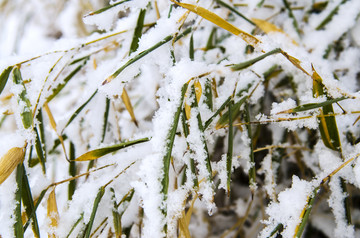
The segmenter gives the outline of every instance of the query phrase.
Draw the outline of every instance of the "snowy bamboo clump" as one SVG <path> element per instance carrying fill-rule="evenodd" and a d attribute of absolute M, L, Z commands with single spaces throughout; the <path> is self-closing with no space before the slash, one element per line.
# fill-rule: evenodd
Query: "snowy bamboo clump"
<path fill-rule="evenodd" d="M 360 237 L 360 207 L 357 201 L 360 194 L 360 166 L 357 159 L 360 154 L 359 106 L 360 44 L 360 0 L 301 1 L 295 0 L 183 0 L 130 0 L 12 1 L 0 0 L 0 237 L 207 237 L 339 237 Z"/>

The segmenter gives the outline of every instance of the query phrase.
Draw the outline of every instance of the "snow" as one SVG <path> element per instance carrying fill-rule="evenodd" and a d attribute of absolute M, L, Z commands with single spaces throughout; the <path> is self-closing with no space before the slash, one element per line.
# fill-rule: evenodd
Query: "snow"
<path fill-rule="evenodd" d="M 89 221 L 99 187 L 106 187 L 96 214 L 92 232 L 107 218 L 101 237 L 106 237 L 108 231 L 115 231 L 111 216 L 114 201 L 110 188 L 114 189 L 117 204 L 133 188 L 135 194 L 127 207 L 124 202 L 119 208 L 123 212 L 122 227 L 132 227 L 130 233 L 134 237 L 176 237 L 179 233 L 178 223 L 191 204 L 190 200 L 197 196 L 188 228 L 193 237 L 219 237 L 237 222 L 233 217 L 246 219 L 239 234 L 267 237 L 278 224 L 283 224 L 282 237 L 293 237 L 309 198 L 325 177 L 330 179 L 320 186 L 327 195 L 316 200 L 317 209 L 313 209 L 307 222 L 329 237 L 358 237 L 360 232 L 356 225 L 360 215 L 358 207 L 352 206 L 353 225 L 346 222 L 344 205 L 345 198 L 356 198 L 360 184 L 360 167 L 357 156 L 360 152 L 359 137 L 359 97 L 360 26 L 359 21 L 360 1 L 349 0 L 342 4 L 340 0 L 327 1 L 327 6 L 318 13 L 314 13 L 314 1 L 289 1 L 301 32 L 299 36 L 282 0 L 265 1 L 263 7 L 257 7 L 260 1 L 224 1 L 249 18 L 264 19 L 282 29 L 286 33 L 274 32 L 267 34 L 216 2 L 188 0 L 182 2 L 201 6 L 218 15 L 240 29 L 254 35 L 261 41 L 252 52 L 241 38 L 186 10 L 167 0 L 112 0 L 18 1 L 0 1 L 0 72 L 11 65 L 19 66 L 25 85 L 16 85 L 11 74 L 0 98 L 0 159 L 12 148 L 27 145 L 24 163 L 34 199 L 51 184 L 71 178 L 64 152 L 68 157 L 70 141 L 75 147 L 75 158 L 89 151 L 141 138 L 148 137 L 150 141 L 107 154 L 99 159 L 89 168 L 89 162 L 76 162 L 76 174 L 90 173 L 76 179 L 76 190 L 72 200 L 68 200 L 68 182 L 54 186 L 60 216 L 58 228 L 49 227 L 46 204 L 49 191 L 36 210 L 42 237 L 54 229 L 59 237 L 66 237 L 78 219 L 84 216 L 71 235 L 76 237 Z M 234 122 L 231 192 L 223 197 L 219 191 L 227 189 L 228 172 L 226 166 L 229 128 L 226 122 L 220 130 L 215 127 L 228 108 L 221 111 L 204 131 L 199 127 L 198 114 L 204 124 L 231 95 L 235 103 L 245 97 L 250 111 L 251 136 L 246 129 L 244 104 L 240 107 L 238 116 Z M 326 147 L 319 131 L 319 108 L 293 113 L 285 112 L 300 105 L 322 102 L 343 96 L 350 98 L 333 104 L 342 150 L 341 154 Z M 0 185 L 0 237 L 13 237 L 16 180 L 13 172 L 8 179 Z M 169 134 L 174 122 L 174 116 L 180 106 L 181 112 L 171 152 L 168 193 L 163 195 L 164 157 L 168 150 Z M 40 122 L 44 125 L 46 160 L 46 175 L 39 165 L 28 164 L 28 159 L 37 160 L 34 127 L 39 128 Z M 46 101 L 56 87 L 65 82 L 65 77 L 81 64 L 82 68 L 48 105 L 58 126 L 55 132 L 43 107 Z M 190 133 L 186 138 L 182 122 L 184 105 L 191 105 L 194 99 L 190 92 L 195 81 L 200 82 L 203 93 L 197 107 L 191 108 L 191 117 L 184 122 Z M 299 65 L 295 65 L 280 53 L 268 57 L 240 71 L 233 71 L 230 66 L 256 58 L 277 48 L 299 60 Z M 168 36 L 175 37 L 190 26 L 192 32 L 175 42 L 174 38 L 131 64 L 109 82 L 102 83 L 131 60 L 147 51 Z M 27 107 L 20 97 L 25 90 L 31 105 L 30 109 L 35 117 L 42 108 L 43 123 L 34 117 L 34 124 L 28 129 L 24 129 L 21 114 Z M 138 49 L 129 53 L 140 9 L 147 9 Z M 313 98 L 312 66 L 321 77 L 326 95 Z M 121 97 L 124 87 L 128 92 L 137 124 L 133 120 Z M 212 82 L 213 108 L 209 108 L 205 102 L 205 82 Z M 339 3 L 339 10 L 322 30 L 315 29 Z M 97 93 L 65 129 L 65 125 L 74 113 L 96 91 Z M 110 100 L 106 134 L 102 141 L 106 99 Z M 199 187 L 195 187 L 190 159 L 194 160 Z M 60 133 L 64 138 L 65 151 L 60 144 L 50 153 Z M 190 34 L 194 41 L 194 60 L 189 58 Z M 255 151 L 255 162 L 251 161 L 252 144 L 255 149 L 270 146 L 269 150 Z M 251 168 L 256 169 L 256 180 L 245 181 Z M 106 6 L 123 2 L 99 14 L 89 14 Z M 210 35 L 216 27 L 212 49 L 206 48 Z M 180 101 L 183 84 L 188 84 L 184 102 Z M 70 65 L 72 61 L 89 55 L 89 60 Z M 341 186 L 341 181 L 352 187 L 347 193 Z M 275 66 L 277 71 L 266 77 L 265 73 Z M 33 237 L 30 227 L 24 237 Z M 222 218 L 232 224 L 220 225 Z M 343 167 L 344 162 L 354 158 L 351 163 Z M 213 169 L 209 174 L 208 158 Z M 328 46 L 333 47 L 324 58 Z M 247 215 L 247 207 L 251 202 L 252 206 Z M 103 166 L 109 167 L 94 171 Z"/>

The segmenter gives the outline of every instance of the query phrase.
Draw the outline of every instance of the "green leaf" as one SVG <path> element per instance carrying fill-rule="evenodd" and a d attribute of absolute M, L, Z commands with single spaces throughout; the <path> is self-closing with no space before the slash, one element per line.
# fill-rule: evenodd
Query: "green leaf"
<path fill-rule="evenodd" d="M 193 34 L 191 34 L 190 41 L 189 53 L 189 57 L 191 61 L 194 61 L 194 45 L 193 38 Z"/>
<path fill-rule="evenodd" d="M 204 130 L 209 126 L 215 117 L 221 113 L 230 102 L 231 98 L 231 95 L 219 108 L 205 123 L 204 126 Z"/>
<path fill-rule="evenodd" d="M 21 191 L 22 199 L 25 209 L 27 216 L 29 218 L 34 210 L 34 203 L 30 187 L 27 175 L 24 166 L 21 166 L 23 182 L 22 180 L 22 187 Z M 36 213 L 34 213 L 32 225 L 32 229 L 35 237 L 39 238 L 40 236 L 39 226 L 38 223 Z"/>
<path fill-rule="evenodd" d="M 235 121 L 236 118 L 239 117 L 240 113 L 241 113 L 240 108 L 243 104 L 248 98 L 248 96 L 243 96 L 240 100 L 231 107 L 232 112 L 231 113 L 232 117 L 232 121 Z M 223 127 L 229 124 L 229 111 L 228 111 L 222 115 L 217 123 L 216 128 L 218 129 Z"/>
<path fill-rule="evenodd" d="M 143 51 L 136 55 L 128 61 L 122 66 L 117 70 L 103 82 L 103 85 L 110 82 L 114 79 L 126 68 L 130 65 L 137 61 L 161 46 L 172 40 L 175 37 L 172 35 L 168 35 L 168 36 L 148 49 Z M 192 28 L 188 28 L 185 30 L 175 38 L 175 41 L 179 40 L 181 38 L 191 32 Z"/>
<path fill-rule="evenodd" d="M 97 159 L 105 155 L 130 146 L 141 143 L 146 142 L 150 140 L 149 138 L 142 138 L 135 140 L 126 142 L 111 146 L 93 150 L 86 153 L 74 160 L 77 161 L 88 161 Z"/>
<path fill-rule="evenodd" d="M 36 152 L 38 156 L 40 163 L 42 167 L 43 173 L 46 174 L 46 169 L 44 152 L 41 140 L 39 135 L 38 128 L 36 127 L 34 127 L 34 131 L 36 135 L 35 140 L 35 146 Z"/>
<path fill-rule="evenodd" d="M 13 79 L 15 84 L 24 87 L 19 95 L 18 102 L 22 105 L 21 112 L 21 116 L 23 124 L 25 129 L 27 129 L 31 127 L 33 123 L 33 117 L 31 108 L 31 104 L 27 96 L 26 88 L 25 87 L 21 74 L 20 70 L 17 66 L 13 71 Z"/>
<path fill-rule="evenodd" d="M 238 11 L 233 7 L 226 3 L 220 0 L 216 0 L 216 1 L 218 4 L 227 8 L 237 15 L 239 16 L 251 24 L 255 26 L 255 23 L 253 22 L 245 16 Z"/>
<path fill-rule="evenodd" d="M 314 103 L 304 104 L 288 110 L 280 112 L 277 114 L 284 113 L 289 113 L 300 112 L 309 110 L 318 108 L 327 106 L 340 101 L 347 99 L 346 97 L 339 97 L 341 98 L 330 99 L 326 101 L 319 103 Z"/>
<path fill-rule="evenodd" d="M 249 124 L 250 120 L 250 116 L 249 105 L 247 102 L 245 105 L 245 122 L 247 123 L 246 128 L 247 126 L 248 137 L 250 140 L 250 145 L 249 143 L 250 149 L 250 153 L 249 155 L 250 159 L 251 167 L 249 170 L 249 183 L 252 195 L 254 195 L 255 191 L 254 192 L 253 188 L 256 182 L 256 173 L 255 162 L 253 144 L 253 140 L 252 133 L 251 124 Z"/>
<path fill-rule="evenodd" d="M 180 114 L 182 110 L 184 99 L 185 94 L 187 90 L 188 84 L 189 83 L 185 83 L 182 88 L 181 93 L 181 95 L 179 101 L 179 105 L 173 117 L 173 122 L 169 129 L 166 141 L 167 141 L 166 146 L 165 154 L 163 158 L 163 177 L 161 182 L 162 186 L 162 194 L 164 195 L 164 199 L 166 200 L 168 191 L 169 183 L 169 169 L 172 151 L 173 146 L 180 116 Z M 166 214 L 166 209 L 167 208 L 163 209 L 163 213 Z"/>
<path fill-rule="evenodd" d="M 73 177 L 76 176 L 76 162 L 74 161 L 75 159 L 75 147 L 73 143 L 71 141 L 69 144 L 69 161 L 70 159 L 69 168 L 69 175 Z M 76 180 L 72 180 L 69 182 L 68 189 L 68 200 L 72 200 L 73 195 L 75 191 L 76 185 Z"/>
<path fill-rule="evenodd" d="M 204 101 L 205 103 L 212 112 L 213 110 L 213 97 L 212 88 L 212 84 L 210 79 L 207 79 L 205 82 L 205 90 L 204 94 L 205 98 Z M 206 129 L 205 125 L 204 128 L 205 129 Z"/>
<path fill-rule="evenodd" d="M 248 61 L 237 64 L 231 66 L 231 69 L 235 71 L 244 69 L 269 56 L 275 54 L 280 53 L 283 51 L 279 48 L 277 48 L 275 49 L 257 57 L 253 59 L 249 60 Z"/>
<path fill-rule="evenodd" d="M 102 144 L 104 141 L 105 137 L 108 123 L 108 119 L 110 107 L 110 99 L 108 98 L 106 98 L 105 109 L 103 121 L 102 135 L 101 142 Z"/>
<path fill-rule="evenodd" d="M 53 93 L 46 99 L 49 103 L 53 98 L 59 94 L 59 93 L 66 85 L 81 69 L 84 65 L 83 63 L 82 65 L 80 65 L 72 71 L 69 75 L 65 77 L 64 81 L 58 85 L 57 86 L 57 87 L 52 90 Z"/>
<path fill-rule="evenodd" d="M 94 201 L 93 207 L 89 222 L 88 223 L 86 226 L 84 236 L 85 238 L 89 238 L 91 233 L 91 231 L 94 221 L 98 207 L 99 204 L 105 192 L 105 188 L 103 187 L 102 186 L 99 190 L 97 195 Z"/>
<path fill-rule="evenodd" d="M 333 150 L 342 152 L 340 139 L 338 130 L 336 120 L 334 115 L 330 116 L 326 116 L 329 115 L 334 114 L 334 112 L 332 104 L 327 104 L 322 107 L 322 111 L 319 117 L 319 126 L 321 137 L 323 141 L 325 146 Z M 313 80 L 313 93 L 314 97 L 318 97 L 324 95 L 326 95 L 324 91 L 324 86 L 322 82 L 322 79 L 318 73 L 317 73 L 313 67 L 313 72 L 312 76 Z"/>
<path fill-rule="evenodd" d="M 98 91 L 97 89 L 90 97 L 90 98 L 81 105 L 73 114 L 68 121 L 63 129 L 63 132 L 67 126 L 75 119 L 78 115 L 86 106 L 92 99 L 97 93 Z"/>
<path fill-rule="evenodd" d="M 13 68 L 13 66 L 10 66 L 7 68 L 1 73 L 0 78 L 0 94 L 1 94 L 6 85 L 7 82 L 10 74 Z"/>
<path fill-rule="evenodd" d="M 332 19 L 335 14 L 337 14 L 338 10 L 339 10 L 340 6 L 346 2 L 348 1 L 346 0 L 342 0 L 325 18 L 315 29 L 318 30 L 320 30 L 324 28 Z"/>
<path fill-rule="evenodd" d="M 139 43 L 139 39 L 140 39 L 142 35 L 142 31 L 144 23 L 145 13 L 146 15 L 146 11 L 145 9 L 141 9 L 139 13 L 139 14 L 136 26 L 134 32 L 134 33 L 131 44 L 130 49 L 129 55 L 130 54 L 138 49 Z"/>
<path fill-rule="evenodd" d="M 234 103 L 232 98 L 229 104 L 228 115 L 229 124 L 228 139 L 228 148 L 226 164 L 227 174 L 227 190 L 228 196 L 230 196 L 230 192 L 231 176 L 232 165 L 233 149 L 233 135 L 234 137 L 233 130 L 232 107 Z"/>
<path fill-rule="evenodd" d="M 18 189 L 16 190 L 15 195 L 16 206 L 14 211 L 15 219 L 14 228 L 15 236 L 16 238 L 20 238 L 24 237 L 24 230 L 22 224 L 22 219 L 21 204 L 22 206 L 21 200 L 22 192 L 23 172 L 23 164 L 21 163 L 17 166 L 16 175 L 16 181 Z"/>
<path fill-rule="evenodd" d="M 90 13 L 86 16 L 89 16 L 99 14 L 106 11 L 110 9 L 126 2 L 130 1 L 132 0 L 125 0 L 121 1 L 111 5 L 109 5 L 105 7 Z"/>

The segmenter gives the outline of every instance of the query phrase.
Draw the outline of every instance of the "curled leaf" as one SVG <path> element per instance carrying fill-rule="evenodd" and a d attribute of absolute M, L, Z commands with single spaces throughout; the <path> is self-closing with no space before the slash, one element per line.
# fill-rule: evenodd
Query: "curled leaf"
<path fill-rule="evenodd" d="M 15 147 L 13 148 L 12 148 L 1 158 L 0 163 L 0 184 L 2 184 L 10 175 L 16 168 L 19 164 L 23 162 L 25 154 L 24 148 L 19 147 Z"/>

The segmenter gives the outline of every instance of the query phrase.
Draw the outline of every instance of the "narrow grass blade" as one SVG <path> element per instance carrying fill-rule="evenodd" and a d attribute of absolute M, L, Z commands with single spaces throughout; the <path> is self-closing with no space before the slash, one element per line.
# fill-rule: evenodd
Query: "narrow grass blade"
<path fill-rule="evenodd" d="M 0 94 L 1 94 L 6 85 L 7 82 L 10 74 L 13 68 L 13 66 L 10 66 L 7 68 L 1 73 L 0 78 Z"/>
<path fill-rule="evenodd" d="M 216 116 L 220 114 L 230 102 L 231 98 L 231 95 L 219 108 L 205 123 L 204 126 L 204 130 L 209 126 Z"/>
<path fill-rule="evenodd" d="M 208 172 L 208 181 L 212 182 L 212 169 L 210 160 L 210 156 L 208 150 L 206 141 L 204 133 L 203 123 L 201 117 L 201 116 L 199 111 L 197 115 L 198 126 L 200 133 L 200 139 L 203 145 L 203 148 L 206 154 L 205 162 L 206 164 L 206 168 Z M 191 107 L 194 108 L 198 108 L 198 103 L 196 97 L 196 89 L 195 84 L 193 84 L 191 94 L 192 94 L 194 98 L 193 103 Z"/>
<path fill-rule="evenodd" d="M 282 231 L 283 229 L 283 224 L 278 224 L 275 228 L 270 234 L 267 238 L 270 238 L 277 233 Z"/>
<path fill-rule="evenodd" d="M 249 184 L 252 195 L 254 195 L 256 186 L 256 175 L 255 162 L 253 144 L 253 140 L 252 133 L 251 124 L 247 124 L 246 127 L 247 127 L 248 137 L 250 140 L 250 145 L 249 143 L 250 149 L 250 153 L 249 155 L 250 159 L 251 167 L 249 170 Z M 250 122 L 250 114 L 249 107 L 248 103 L 246 103 L 245 108 L 245 122 L 248 123 Z"/>
<path fill-rule="evenodd" d="M 109 5 L 105 7 L 90 13 L 84 17 L 89 16 L 96 15 L 106 11 L 110 9 L 126 2 L 130 1 L 132 0 L 124 0 L 119 2 L 118 2 L 114 4 Z"/>
<path fill-rule="evenodd" d="M 20 106 L 21 104 L 21 118 L 25 129 L 27 129 L 31 127 L 33 123 L 33 117 L 31 108 L 31 104 L 27 96 L 26 88 L 25 87 L 21 74 L 19 67 L 15 67 L 13 71 L 13 80 L 15 84 L 24 87 L 19 95 L 18 102 Z"/>
<path fill-rule="evenodd" d="M 208 78 L 205 82 L 205 88 L 204 97 L 205 97 L 204 101 L 205 103 L 212 112 L 213 110 L 213 99 L 212 86 L 210 78 L 209 80 Z M 204 128 L 206 129 L 205 125 Z"/>
<path fill-rule="evenodd" d="M 69 75 L 65 77 L 64 81 L 58 85 L 57 86 L 56 88 L 52 89 L 52 94 L 45 100 L 48 102 L 50 102 L 53 98 L 59 94 L 59 93 L 73 77 L 80 71 L 85 64 L 81 64 L 83 65 L 80 65 L 72 71 Z"/>
<path fill-rule="evenodd" d="M 99 204 L 105 192 L 105 188 L 103 187 L 102 186 L 99 190 L 97 195 L 94 201 L 93 207 L 89 222 L 88 223 L 86 226 L 84 234 L 84 238 L 89 238 L 91 233 L 91 231 L 96 214 L 98 207 Z"/>
<path fill-rule="evenodd" d="M 25 209 L 25 211 L 27 215 L 27 217 L 30 217 L 34 210 L 34 203 L 30 187 L 27 175 L 24 166 L 21 166 L 23 175 L 22 176 L 23 179 L 22 184 L 22 189 L 21 191 L 22 199 Z M 37 218 L 36 213 L 34 213 L 32 225 L 32 229 L 34 234 L 34 237 L 39 238 L 40 236 L 40 232 Z"/>
<path fill-rule="evenodd" d="M 277 48 L 278 49 L 275 49 L 257 57 L 248 61 L 231 66 L 231 69 L 235 71 L 244 69 L 248 67 L 261 60 L 262 60 L 267 57 L 274 54 L 281 53 L 281 49 Z"/>
<path fill-rule="evenodd" d="M 139 13 L 139 14 L 136 26 L 134 32 L 134 33 L 131 44 L 130 49 L 129 55 L 130 54 L 138 49 L 139 43 L 139 39 L 140 39 L 142 35 L 142 31 L 144 23 L 145 13 L 146 15 L 146 11 L 145 9 L 141 9 Z"/>
<path fill-rule="evenodd" d="M 0 163 L 0 184 L 2 184 L 18 166 L 20 164 L 23 162 L 25 154 L 24 148 L 17 147 L 13 147 L 15 148 L 12 148 L 1 158 Z"/>
<path fill-rule="evenodd" d="M 277 113 L 277 114 L 288 113 L 292 113 L 305 111 L 322 107 L 326 106 L 331 105 L 334 103 L 347 99 L 346 97 L 342 97 L 338 98 L 332 99 L 319 103 L 314 103 L 304 104 L 291 109 L 287 110 Z"/>
<path fill-rule="evenodd" d="M 37 127 L 34 127 L 34 131 L 36 135 L 35 142 L 35 146 L 36 152 L 38 156 L 40 164 L 41 164 L 43 173 L 46 174 L 46 170 L 45 159 L 43 148 L 40 138 L 39 132 Z"/>
<path fill-rule="evenodd" d="M 218 4 L 227 8 L 234 13 L 242 18 L 248 22 L 253 25 L 255 25 L 255 23 L 251 20 L 249 19 L 238 11 L 233 7 L 226 3 L 220 0 L 216 0 L 216 1 Z"/>
<path fill-rule="evenodd" d="M 293 22 L 293 25 L 296 31 L 299 36 L 301 35 L 301 33 L 299 29 L 298 23 L 294 15 L 290 6 L 290 5 L 287 0 L 283 0 L 283 2 L 285 6 L 285 7 L 288 12 L 289 17 L 292 18 Z"/>
<path fill-rule="evenodd" d="M 137 127 L 138 125 L 138 124 L 134 113 L 132 104 L 131 103 L 130 99 L 126 90 L 124 86 L 123 91 L 121 95 L 121 98 L 124 103 L 126 108 L 130 115 L 132 120 L 135 124 Z"/>
<path fill-rule="evenodd" d="M 226 30 L 233 34 L 238 36 L 244 40 L 244 41 L 250 45 L 254 46 L 260 42 L 257 38 L 239 29 L 230 23 L 226 21 L 214 13 L 200 6 L 184 3 L 177 2 L 173 0 L 170 0 L 174 3 L 186 9 L 191 11 L 205 19 Z"/>
<path fill-rule="evenodd" d="M 73 143 L 71 142 L 70 141 L 69 148 L 69 161 L 70 159 L 69 168 L 69 175 L 73 177 L 77 176 L 76 175 L 76 162 L 74 161 L 75 159 L 75 147 Z M 76 180 L 73 180 L 69 182 L 68 189 L 68 200 L 72 200 L 73 195 L 75 191 L 76 185 Z"/>
<path fill-rule="evenodd" d="M 67 156 L 67 155 L 64 143 L 64 139 L 63 139 L 62 135 L 57 132 L 57 126 L 55 120 L 47 103 L 44 103 L 43 107 L 45 110 L 48 116 L 50 123 L 51 126 L 56 133 L 60 142 L 61 143 L 64 154 L 67 161 L 70 162 Z"/>
<path fill-rule="evenodd" d="M 53 154 L 57 152 L 56 151 L 57 147 L 61 144 L 61 142 L 59 138 L 57 139 L 55 139 L 53 143 L 53 146 L 49 152 L 49 154 Z M 68 138 L 66 134 L 63 134 L 62 137 L 63 141 L 67 140 Z"/>
<path fill-rule="evenodd" d="M 231 100 L 228 107 L 229 108 L 228 111 L 229 128 L 228 135 L 228 148 L 226 164 L 227 174 L 227 193 L 229 197 L 230 195 L 231 175 L 232 166 L 233 148 L 233 128 L 232 107 L 234 104 L 234 102 L 232 98 Z"/>
<path fill-rule="evenodd" d="M 175 37 L 172 35 L 168 35 L 168 36 L 148 49 L 141 52 L 132 58 L 128 61 L 111 75 L 102 83 L 103 85 L 108 83 L 112 81 L 114 79 L 127 67 L 135 62 L 153 51 L 163 45 L 172 40 Z M 179 40 L 181 38 L 191 32 L 192 28 L 188 28 L 185 30 L 175 38 L 175 41 Z"/>
<path fill-rule="evenodd" d="M 164 197 L 165 201 L 167 198 L 167 196 L 169 184 L 169 169 L 172 151 L 173 146 L 180 116 L 182 109 L 184 98 L 186 92 L 188 87 L 188 83 L 187 83 L 183 85 L 179 102 L 179 105 L 173 117 L 175 119 L 174 120 L 168 132 L 167 137 L 166 150 L 165 154 L 163 158 L 163 177 L 161 182 L 162 186 L 162 193 Z M 166 209 L 167 208 L 163 209 L 163 213 L 166 214 Z"/>
<path fill-rule="evenodd" d="M 22 223 L 22 216 L 21 208 L 22 204 L 21 200 L 22 192 L 23 172 L 23 166 L 25 166 L 21 163 L 17 165 L 16 176 L 16 181 L 18 189 L 17 190 L 15 193 L 15 197 L 16 205 L 14 212 L 15 218 L 14 228 L 15 236 L 17 238 L 23 238 L 24 236 L 24 231 Z"/>
<path fill-rule="evenodd" d="M 191 34 L 189 48 L 189 57 L 192 62 L 194 59 L 194 45 L 193 38 L 193 34 Z"/>
<path fill-rule="evenodd" d="M 301 65 L 301 61 L 298 59 L 290 55 L 284 51 L 281 50 L 281 54 L 287 58 L 293 65 L 305 73 L 306 75 L 311 76 Z"/>
<path fill-rule="evenodd" d="M 213 28 L 209 36 L 205 49 L 208 50 L 215 48 L 216 40 L 216 29 L 218 28 L 213 27 Z"/>
<path fill-rule="evenodd" d="M 198 178 L 197 179 L 196 169 L 195 165 L 194 158 L 191 157 L 190 160 L 190 169 L 191 171 L 194 184 L 194 187 L 199 187 Z M 183 130 L 185 138 L 187 138 L 189 134 L 189 130 L 188 126 L 186 122 L 186 114 L 185 109 L 183 109 L 181 119 L 182 117 L 182 122 Z M 190 147 L 188 142 L 187 141 L 187 145 L 188 149 Z M 184 176 L 185 178 L 185 175 Z"/>
<path fill-rule="evenodd" d="M 135 140 L 126 142 L 111 146 L 93 150 L 86 153 L 74 160 L 77 161 L 88 161 L 97 159 L 105 155 L 130 146 L 141 143 L 146 142 L 150 140 L 150 138 L 142 138 Z"/>
<path fill-rule="evenodd" d="M 346 2 L 348 1 L 346 0 L 342 0 L 330 13 L 315 29 L 317 30 L 321 30 L 322 29 L 331 21 L 333 17 L 338 11 L 341 5 L 345 3 Z"/>
<path fill-rule="evenodd" d="M 47 157 L 46 150 L 46 141 L 44 127 L 43 116 L 42 109 L 41 107 L 38 111 L 38 115 L 37 113 L 36 118 L 38 122 L 37 126 L 40 138 L 41 144 L 42 149 L 44 157 L 44 161 L 46 161 L 46 155 Z"/>
<path fill-rule="evenodd" d="M 90 59 L 90 55 L 85 56 L 74 60 L 68 65 L 73 65 L 82 61 L 86 62 L 87 61 Z"/>
<path fill-rule="evenodd" d="M 101 143 L 103 143 L 105 138 L 108 122 L 108 118 L 110 109 L 110 99 L 108 98 L 106 98 L 105 109 L 103 122 L 102 135 Z"/>
<path fill-rule="evenodd" d="M 115 236 L 116 238 L 120 238 L 122 234 L 121 220 L 121 216 L 118 211 L 117 209 L 117 205 L 116 201 L 115 192 L 113 188 L 110 188 L 110 190 L 112 193 L 113 206 L 112 213 L 113 217 L 113 221 L 115 232 Z"/>
<path fill-rule="evenodd" d="M 319 117 L 320 123 L 319 121 L 319 126 L 321 137 L 323 141 L 325 146 L 333 150 L 341 152 L 341 144 L 339 134 L 336 122 L 335 116 L 328 116 L 324 117 Z M 318 73 L 317 73 L 313 67 L 313 72 L 312 76 L 313 80 L 313 93 L 314 97 L 318 97 L 324 95 L 325 95 L 324 90 L 324 86 L 322 82 L 322 79 Z M 323 105 L 321 115 L 335 114 L 333 109 L 332 104 L 328 104 L 324 106 Z"/>
<path fill-rule="evenodd" d="M 236 103 L 231 107 L 232 111 L 231 113 L 232 117 L 232 121 L 236 121 L 235 120 L 240 114 L 241 113 L 240 108 L 248 98 L 248 96 L 244 96 Z M 229 111 L 228 111 L 222 115 L 217 123 L 215 128 L 218 129 L 219 129 L 229 124 Z M 230 102 L 231 98 L 229 101 Z"/>
<path fill-rule="evenodd" d="M 58 226 L 59 216 L 57 205 L 55 191 L 55 187 L 50 193 L 47 202 L 47 217 L 49 218 L 50 222 L 50 228 L 51 226 L 53 230 L 55 228 Z M 49 230 L 48 237 L 54 238 L 56 237 L 54 233 L 50 231 Z"/>
<path fill-rule="evenodd" d="M 72 233 L 77 226 L 81 221 L 83 219 L 83 215 L 85 214 L 81 213 L 81 216 L 79 218 L 74 224 L 71 228 L 67 236 L 65 237 L 68 238 L 69 238 Z"/>
<path fill-rule="evenodd" d="M 97 93 L 98 91 L 97 89 L 90 97 L 90 98 L 81 105 L 72 115 L 66 124 L 62 131 L 64 131 L 66 128 L 78 115 L 86 106 L 92 99 Z"/>

